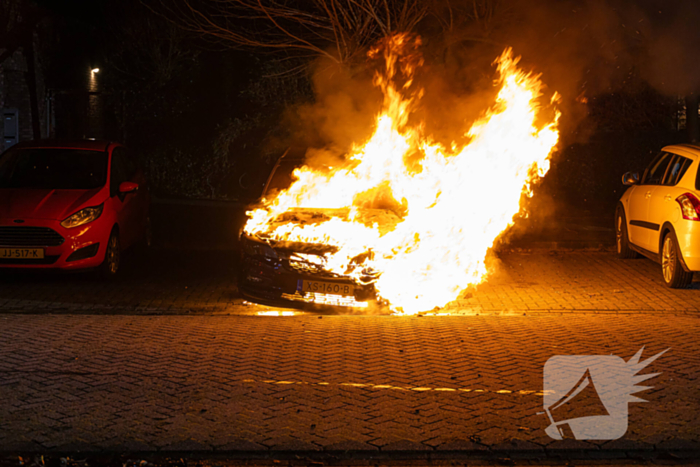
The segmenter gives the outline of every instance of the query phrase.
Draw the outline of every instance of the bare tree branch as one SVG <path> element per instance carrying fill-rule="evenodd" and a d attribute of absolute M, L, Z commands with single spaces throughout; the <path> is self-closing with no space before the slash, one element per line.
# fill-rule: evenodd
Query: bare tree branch
<path fill-rule="evenodd" d="M 280 50 L 290 53 L 310 53 L 328 58 L 339 63 L 351 61 L 364 54 L 368 47 L 377 40 L 396 32 L 410 32 L 426 17 L 431 0 L 321 0 L 176 0 L 161 0 L 159 11 L 173 22 L 187 30 L 209 38 L 229 47 Z"/>

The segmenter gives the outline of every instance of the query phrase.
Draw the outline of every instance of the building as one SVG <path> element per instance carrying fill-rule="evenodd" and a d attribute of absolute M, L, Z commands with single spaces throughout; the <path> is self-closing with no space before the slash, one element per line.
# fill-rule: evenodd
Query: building
<path fill-rule="evenodd" d="M 13 53 L 0 64 L 0 108 L 2 112 L 2 123 L 0 123 L 0 133 L 3 137 L 0 141 L 0 150 L 5 150 L 20 141 L 35 139 L 34 125 L 38 123 L 39 137 L 49 137 L 49 131 L 46 110 L 47 106 L 46 93 L 43 76 L 37 63 L 35 61 L 33 73 L 30 71 L 27 61 L 28 56 L 35 59 L 32 53 L 27 54 L 20 48 Z M 33 121 L 32 110 L 32 92 L 36 92 L 36 116 L 37 122 Z M 34 90 L 30 89 L 33 80 Z"/>

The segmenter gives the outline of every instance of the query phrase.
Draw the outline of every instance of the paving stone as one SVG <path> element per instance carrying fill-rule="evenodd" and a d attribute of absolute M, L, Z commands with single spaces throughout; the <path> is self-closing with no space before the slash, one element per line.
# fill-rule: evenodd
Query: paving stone
<path fill-rule="evenodd" d="M 437 450 L 442 451 L 450 451 L 473 452 L 484 452 L 489 451 L 488 447 L 468 440 L 458 439 L 452 439 L 437 446 Z"/>
<path fill-rule="evenodd" d="M 661 443 L 655 447 L 659 450 L 672 451 L 689 451 L 700 452 L 700 444 L 697 440 L 681 439 L 676 438 L 674 439 L 668 440 Z"/>
<path fill-rule="evenodd" d="M 338 442 L 330 444 L 324 447 L 324 451 L 341 451 L 346 452 L 351 451 L 355 452 L 372 451 L 378 451 L 378 448 L 376 446 L 363 442 L 352 440 L 346 440 L 344 441 Z"/>
<path fill-rule="evenodd" d="M 270 451 L 291 451 L 295 452 L 312 451 L 320 451 L 321 449 L 319 445 L 310 442 L 295 438 L 280 438 L 276 439 L 271 439 L 265 443 L 270 446 Z"/>
<path fill-rule="evenodd" d="M 78 453 L 97 453 L 103 450 L 101 447 L 89 443 L 78 441 L 73 441 L 68 443 L 59 445 L 54 448 L 55 451 L 63 452 Z"/>
<path fill-rule="evenodd" d="M 546 446 L 546 450 L 555 453 L 564 451 L 568 452 L 573 451 L 583 451 L 598 450 L 598 446 L 592 443 L 585 441 L 570 439 L 565 439 L 552 442 Z"/>
<path fill-rule="evenodd" d="M 662 374 L 642 384 L 654 387 L 639 394 L 648 404 L 629 403 L 629 431 L 621 441 L 589 443 L 594 454 L 608 457 L 660 448 L 668 452 L 694 453 L 700 440 L 700 404 L 696 391 L 700 368 L 698 287 L 677 291 L 664 288 L 656 265 L 645 260 L 625 262 L 604 253 L 574 253 L 555 256 L 514 253 L 504 256 L 494 279 L 468 292 L 462 300 L 464 307 L 479 306 L 484 315 L 462 317 L 459 304 L 449 306 L 453 316 L 319 316 L 306 314 L 284 317 L 239 315 L 230 305 L 231 316 L 211 313 L 211 288 L 232 286 L 204 273 L 189 293 L 165 282 L 146 278 L 142 290 L 128 279 L 111 286 L 62 278 L 11 281 L 0 289 L 0 300 L 12 300 L 18 311 L 0 316 L 0 451 L 12 450 L 24 438 L 27 452 L 54 450 L 80 442 L 102 449 L 134 452 L 213 449 L 218 451 L 291 450 L 422 449 L 438 452 L 491 450 L 505 456 L 515 451 L 539 457 L 544 452 L 584 450 L 584 445 L 563 443 L 561 448 L 543 432 L 549 422 L 542 412 L 543 366 L 554 355 L 618 355 L 626 361 L 645 345 L 643 359 L 670 347 L 670 351 L 641 372 Z M 133 310 L 121 315 L 108 304 L 146 303 L 177 304 L 197 309 L 196 316 L 183 314 L 178 307 L 160 315 L 142 315 Z M 54 314 L 41 314 L 44 304 L 70 304 Z M 501 313 L 527 304 L 529 314 Z"/>
<path fill-rule="evenodd" d="M 418 442 L 410 440 L 399 440 L 393 441 L 381 445 L 381 451 L 430 451 L 434 450 L 430 447 Z"/>
<path fill-rule="evenodd" d="M 620 439 L 608 441 L 601 445 L 599 449 L 603 450 L 628 451 L 646 451 L 653 450 L 654 446 L 644 442 L 625 439 Z"/>
<path fill-rule="evenodd" d="M 458 315 L 519 315 L 578 311 L 615 313 L 700 312 L 700 302 L 697 298 L 700 283 L 696 282 L 689 289 L 679 290 L 668 289 L 663 284 L 659 265 L 647 259 L 623 261 L 610 252 L 580 251 L 563 251 L 551 256 L 547 251 L 506 251 L 499 252 L 487 282 L 465 290 L 459 298 L 445 307 L 442 311 Z M 207 253 L 178 252 L 177 262 L 165 250 L 156 252 L 153 261 L 132 263 L 119 281 L 98 284 L 86 277 L 58 275 L 40 278 L 25 274 L 16 275 L 0 272 L 0 309 L 17 313 L 49 312 L 63 314 L 114 314 L 151 315 L 174 314 L 189 315 L 232 314 L 249 315 L 272 309 L 268 307 L 248 306 L 238 294 L 234 279 L 239 256 L 233 252 Z"/>
<path fill-rule="evenodd" d="M 236 439 L 228 442 L 226 444 L 214 446 L 215 450 L 223 452 L 238 451 L 264 451 L 268 450 L 268 448 L 260 444 L 252 442 L 248 440 L 244 439 Z"/>
<path fill-rule="evenodd" d="M 20 453 L 27 452 L 40 452 L 43 450 L 43 446 L 35 441 L 31 440 L 4 439 L 0 441 L 0 452 Z"/>
<path fill-rule="evenodd" d="M 496 444 L 490 447 L 492 450 L 497 452 L 500 451 L 516 451 L 539 452 L 544 452 L 543 447 L 534 443 L 519 439 L 515 438 L 504 442 Z"/>
<path fill-rule="evenodd" d="M 125 453 L 153 452 L 157 450 L 156 446 L 148 444 L 142 441 L 136 440 L 109 440 L 104 442 L 103 443 L 103 450 L 107 452 Z"/>
<path fill-rule="evenodd" d="M 194 440 L 183 440 L 177 442 L 165 445 L 160 447 L 160 451 L 173 452 L 192 452 L 211 451 L 212 447 Z"/>

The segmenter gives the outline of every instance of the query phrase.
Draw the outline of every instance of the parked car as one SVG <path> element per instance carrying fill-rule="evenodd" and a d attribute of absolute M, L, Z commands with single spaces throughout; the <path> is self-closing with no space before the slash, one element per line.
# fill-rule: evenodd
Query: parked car
<path fill-rule="evenodd" d="M 622 178 L 623 183 L 629 187 L 622 196 L 616 209 L 615 222 L 618 255 L 622 258 L 633 258 L 641 254 L 661 264 L 665 284 L 672 288 L 684 288 L 692 282 L 694 272 L 700 271 L 700 145 L 681 144 L 665 147 L 652 161 L 641 176 L 637 173 L 625 173 Z"/>
<path fill-rule="evenodd" d="M 377 276 L 370 271 L 358 282 L 349 276 L 337 274 L 324 269 L 324 254 L 335 251 L 333 246 L 307 243 L 282 242 L 241 232 L 240 236 L 241 256 L 241 266 L 238 279 L 238 288 L 242 295 L 250 301 L 275 306 L 285 306 L 304 309 L 355 308 L 360 309 L 378 305 L 373 282 Z M 303 151 L 288 150 L 275 164 L 263 188 L 263 197 L 290 186 L 293 180 L 292 173 L 295 168 L 304 164 Z M 278 222 L 315 222 L 342 215 L 338 210 L 320 209 L 295 209 L 280 216 Z M 372 215 L 369 209 L 365 214 Z"/>
<path fill-rule="evenodd" d="M 119 270 L 123 251 L 140 241 L 150 243 L 149 196 L 147 181 L 137 162 L 128 150 L 121 144 L 95 140 L 61 141 L 46 140 L 20 143 L 10 148 L 0 156 L 0 268 L 79 270 L 96 267 L 105 276 L 114 276 Z"/>

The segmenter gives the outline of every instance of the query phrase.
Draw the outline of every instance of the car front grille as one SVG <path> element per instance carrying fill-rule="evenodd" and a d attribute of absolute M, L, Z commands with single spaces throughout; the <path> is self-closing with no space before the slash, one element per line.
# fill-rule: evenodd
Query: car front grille
<path fill-rule="evenodd" d="M 43 227 L 15 226 L 2 226 L 0 229 L 0 246 L 19 247 L 40 247 L 59 246 L 64 242 L 64 238 L 51 228 Z"/>

